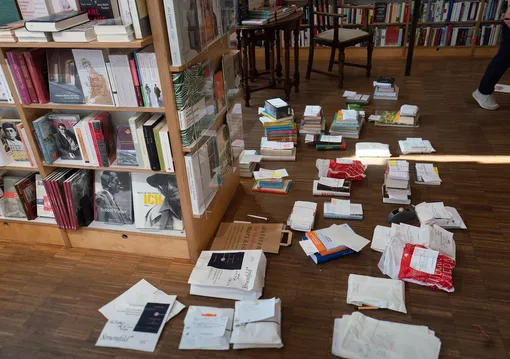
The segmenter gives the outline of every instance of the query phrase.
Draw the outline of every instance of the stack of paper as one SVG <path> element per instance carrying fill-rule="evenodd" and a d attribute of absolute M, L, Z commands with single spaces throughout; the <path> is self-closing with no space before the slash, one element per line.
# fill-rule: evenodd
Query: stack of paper
<path fill-rule="evenodd" d="M 404 160 L 390 160 L 385 173 L 383 188 L 382 186 L 383 203 L 402 204 L 411 204 L 411 190 L 409 178 L 409 163 Z"/>
<path fill-rule="evenodd" d="M 424 202 L 417 205 L 415 209 L 418 218 L 421 224 L 433 225 L 435 224 L 443 228 L 450 229 L 468 229 L 457 210 L 453 207 L 445 207 L 443 202 L 438 202 L 430 203 Z"/>
<path fill-rule="evenodd" d="M 306 143 L 311 143 L 315 145 L 316 149 L 320 151 L 323 150 L 345 150 L 347 147 L 346 143 L 342 136 L 336 135 L 314 135 L 312 141 L 306 142 L 306 137 L 305 140 Z M 306 136 L 312 136 L 311 134 Z"/>
<path fill-rule="evenodd" d="M 172 318 L 178 314 L 185 306 L 178 302 L 175 295 L 168 295 L 153 286 L 145 280 L 141 280 L 128 290 L 112 301 L 101 308 L 99 310 L 108 320 L 96 343 L 96 346 L 107 347 L 111 347 L 152 352 L 154 351 L 161 333 L 165 324 Z"/>
<path fill-rule="evenodd" d="M 190 306 L 184 320 L 184 328 L 179 347 L 182 350 L 229 350 L 233 323 L 234 311 L 233 309 L 196 306 Z"/>
<path fill-rule="evenodd" d="M 299 131 L 300 135 L 313 134 L 320 134 L 325 132 L 325 127 L 326 125 L 321 106 L 306 106 L 305 110 Z"/>
<path fill-rule="evenodd" d="M 262 156 L 257 154 L 257 151 L 253 150 L 245 150 L 241 152 L 239 163 L 240 171 L 240 177 L 251 178 L 254 170 L 258 163 L 262 160 Z"/>
<path fill-rule="evenodd" d="M 260 152 L 264 160 L 271 161 L 296 161 L 296 149 L 293 142 L 288 142 L 268 141 L 266 137 L 262 137 L 261 142 L 261 148 Z"/>
<path fill-rule="evenodd" d="M 419 138 L 408 138 L 405 140 L 400 140 L 399 142 L 400 150 L 404 155 L 414 153 L 431 153 L 436 151 L 431 145 L 430 141 Z"/>
<path fill-rule="evenodd" d="M 324 202 L 324 218 L 333 219 L 346 219 L 363 220 L 363 210 L 361 204 L 354 204 L 349 201 L 351 200 L 346 200 L 332 199 L 331 202 Z"/>
<path fill-rule="evenodd" d="M 294 230 L 298 231 L 307 232 L 312 230 L 314 224 L 317 207 L 317 203 L 312 202 L 300 201 L 296 201 L 293 208 L 292 212 L 287 220 L 287 224 Z"/>
<path fill-rule="evenodd" d="M 389 145 L 381 143 L 371 142 L 360 142 L 356 144 L 356 157 L 391 157 L 391 153 L 389 147 Z"/>
<path fill-rule="evenodd" d="M 345 315 L 341 318 L 335 319 L 334 328 L 332 350 L 333 355 L 350 359 L 386 358 L 399 359 L 438 359 L 442 343 L 428 327 L 396 323 L 373 319 L 355 311 L 352 315 Z"/>
<path fill-rule="evenodd" d="M 405 284 L 403 281 L 383 278 L 378 278 L 354 274 L 350 274 L 348 281 L 347 303 L 359 306 L 374 306 L 380 308 L 385 308 L 403 313 L 407 313 L 405 305 Z"/>
<path fill-rule="evenodd" d="M 230 250 L 226 251 L 203 251 L 200 256 L 192 272 L 188 281 L 190 285 L 190 294 L 211 297 L 238 300 L 254 300 L 261 297 L 264 285 L 266 266 L 267 262 L 266 258 L 261 250 L 249 250 L 241 251 Z"/>
<path fill-rule="evenodd" d="M 330 131 L 329 131 L 331 135 L 341 135 L 346 138 L 351 138 L 358 139 L 365 120 L 364 111 L 350 110 L 339 110 L 335 115 L 334 119 L 330 127 Z"/>
<path fill-rule="evenodd" d="M 440 186 L 442 181 L 439 176 L 439 172 L 437 167 L 432 164 L 424 163 L 417 163 L 415 167 L 415 184 L 433 185 Z"/>
<path fill-rule="evenodd" d="M 283 348 L 281 336 L 281 301 L 277 297 L 272 299 L 249 301 L 239 301 L 235 303 L 235 309 L 234 326 L 232 334 L 231 341 L 234 345 L 234 349 L 265 348 Z"/>
<path fill-rule="evenodd" d="M 374 231 L 371 244 L 371 249 L 382 253 L 390 242 L 391 234 L 391 227 L 387 227 L 379 225 L 377 225 L 374 230 Z"/>
<path fill-rule="evenodd" d="M 351 181 L 347 181 L 343 179 L 331 178 L 326 177 L 322 177 L 318 180 L 313 180 L 313 195 L 318 196 L 335 196 L 350 197 Z"/>

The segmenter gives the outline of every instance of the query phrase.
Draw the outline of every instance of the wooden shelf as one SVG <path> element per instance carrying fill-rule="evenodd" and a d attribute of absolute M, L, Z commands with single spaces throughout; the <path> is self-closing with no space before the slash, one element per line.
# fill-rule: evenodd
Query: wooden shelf
<path fill-rule="evenodd" d="M 97 49 L 122 48 L 120 49 L 130 48 L 137 49 L 145 47 L 153 42 L 152 36 L 143 39 L 137 40 L 130 42 L 98 42 L 94 41 L 86 43 L 78 42 L 69 43 L 67 42 L 9 42 L 0 43 L 0 48 L 99 48 Z"/>
<path fill-rule="evenodd" d="M 33 220 L 29 220 L 26 218 L 19 218 L 0 216 L 0 221 L 7 222 L 11 221 L 12 222 L 20 222 L 26 224 L 37 224 L 52 225 L 56 226 L 57 224 L 55 218 L 41 217 L 37 217 L 37 218 Z"/>
<path fill-rule="evenodd" d="M 38 171 L 38 168 L 31 166 L 29 161 L 13 161 L 8 164 L 9 165 L 4 166 L 0 166 L 0 170 L 13 170 L 32 171 Z"/>
<path fill-rule="evenodd" d="M 138 107 L 120 107 L 112 106 L 94 105 L 66 104 L 59 104 L 50 103 L 46 104 L 41 104 L 21 105 L 25 109 L 32 109 L 65 110 L 74 110 L 91 111 L 95 111 L 122 112 L 145 112 L 164 113 L 166 109 L 162 108 Z"/>
<path fill-rule="evenodd" d="M 464 21 L 446 22 L 418 22 L 418 26 L 425 25 L 457 25 L 470 24 L 474 24 L 477 22 L 474 20 L 472 21 Z"/>
<path fill-rule="evenodd" d="M 140 168 L 136 166 L 125 166 L 117 165 L 115 161 L 111 166 L 107 167 L 93 166 L 77 163 L 78 161 L 58 159 L 53 164 L 49 164 L 43 161 L 43 167 L 58 168 L 74 168 L 79 169 L 102 170 L 106 170 L 122 172 L 129 172 L 152 173 L 158 173 L 163 174 L 174 175 L 175 173 L 166 172 L 162 171 L 155 171 L 150 169 Z"/>
<path fill-rule="evenodd" d="M 12 103 L 0 103 L 0 108 L 4 107 L 5 108 L 16 108 L 16 104 Z"/>
<path fill-rule="evenodd" d="M 490 23 L 498 23 L 503 24 L 503 20 L 483 20 L 481 21 L 479 22 L 481 23 L 485 23 L 483 24 Z"/>
<path fill-rule="evenodd" d="M 408 25 L 405 23 L 401 23 L 402 22 L 398 23 L 373 23 L 367 25 L 369 26 L 404 26 Z"/>

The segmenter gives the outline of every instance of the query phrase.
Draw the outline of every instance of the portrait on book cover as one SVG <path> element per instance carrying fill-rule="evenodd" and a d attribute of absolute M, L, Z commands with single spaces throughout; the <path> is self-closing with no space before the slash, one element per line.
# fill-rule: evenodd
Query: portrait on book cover
<path fill-rule="evenodd" d="M 74 133 L 74 131 L 70 131 L 67 126 L 63 123 L 57 123 L 56 126 L 52 126 L 52 129 L 59 153 L 62 159 L 82 160 L 82 155 L 78 143 L 78 141 Z"/>
<path fill-rule="evenodd" d="M 96 171 L 95 189 L 96 197 L 95 201 L 96 207 L 96 220 L 102 222 L 120 224 L 132 224 L 133 220 L 131 180 L 131 174 L 128 172 L 102 171 Z"/>
<path fill-rule="evenodd" d="M 0 131 L 0 137 L 6 153 L 13 152 L 25 152 L 23 144 L 21 140 L 20 135 L 16 127 L 17 123 L 15 122 L 1 122 Z"/>
<path fill-rule="evenodd" d="M 90 50 L 72 49 L 78 71 L 78 73 L 83 90 L 85 103 L 89 104 L 106 105 L 114 105 L 112 93 L 110 87 L 106 66 L 102 50 Z"/>
<path fill-rule="evenodd" d="M 147 184 L 157 190 L 157 194 L 153 195 L 152 201 L 153 205 L 147 212 L 145 215 L 145 228 L 162 229 L 160 230 L 168 229 L 183 230 L 182 218 L 182 214 L 179 195 L 176 178 L 175 176 L 160 174 L 149 175 L 146 180 Z"/>

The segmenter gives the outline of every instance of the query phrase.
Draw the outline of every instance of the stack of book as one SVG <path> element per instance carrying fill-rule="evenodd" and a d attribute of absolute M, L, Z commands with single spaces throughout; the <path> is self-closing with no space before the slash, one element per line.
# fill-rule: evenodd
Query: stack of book
<path fill-rule="evenodd" d="M 299 131 L 300 135 L 313 134 L 320 134 L 325 132 L 325 127 L 326 125 L 321 106 L 306 106 L 305 110 Z"/>
<path fill-rule="evenodd" d="M 268 141 L 266 137 L 262 137 L 261 142 L 261 147 L 260 152 L 264 160 L 271 161 L 295 161 L 297 151 L 295 146 L 293 142 L 288 142 Z"/>
<path fill-rule="evenodd" d="M 432 164 L 422 163 L 416 163 L 415 168 L 415 183 L 418 184 L 431 185 L 440 186 L 442 181 L 439 175 L 438 168 Z"/>
<path fill-rule="evenodd" d="M 256 167 L 258 163 L 262 160 L 262 156 L 258 155 L 257 151 L 253 150 L 243 150 L 240 156 L 239 163 L 240 173 L 240 177 L 251 178 Z"/>
<path fill-rule="evenodd" d="M 365 120 L 364 111 L 350 110 L 344 109 L 346 110 L 339 110 L 335 115 L 333 122 L 330 127 L 329 131 L 331 135 L 341 135 L 346 138 L 350 138 L 359 139 L 360 133 L 363 126 Z"/>
<path fill-rule="evenodd" d="M 401 151 L 404 155 L 414 153 L 431 153 L 436 151 L 431 145 L 430 141 L 419 138 L 408 138 L 405 140 L 399 140 L 399 146 Z"/>
<path fill-rule="evenodd" d="M 293 6 L 288 7 L 280 6 L 273 7 L 260 7 L 255 9 L 248 12 L 248 17 L 242 20 L 242 25 L 261 25 L 265 24 L 269 22 L 274 22 L 295 12 L 297 8 Z"/>
<path fill-rule="evenodd" d="M 0 25 L 0 42 L 16 42 L 19 40 L 17 39 L 15 31 L 19 29 L 24 29 L 24 22 L 25 21 L 22 20 L 4 25 Z"/>
<path fill-rule="evenodd" d="M 290 142 L 297 143 L 297 127 L 294 121 L 294 113 L 290 106 L 287 103 L 280 99 L 276 98 L 277 99 L 266 100 L 264 108 L 259 108 L 259 114 L 263 116 L 260 119 L 265 129 L 265 135 L 269 141 Z"/>
<path fill-rule="evenodd" d="M 293 209 L 287 221 L 287 225 L 289 225 L 293 230 L 298 231 L 307 232 L 311 231 L 314 225 L 315 217 L 317 209 L 317 203 L 313 202 L 300 201 L 296 201 L 294 205 Z"/>
<path fill-rule="evenodd" d="M 121 18 L 117 18 L 113 19 L 109 19 L 101 20 L 96 23 L 94 27 L 94 31 L 97 37 L 97 42 L 129 42 L 133 41 L 135 37 L 134 32 L 133 25 L 130 23 L 124 23 Z"/>
<path fill-rule="evenodd" d="M 468 229 L 455 207 L 445 206 L 443 202 L 435 202 L 431 203 L 423 202 L 415 206 L 415 210 L 420 224 L 432 226 L 435 225 L 447 229 Z"/>
<path fill-rule="evenodd" d="M 355 204 L 350 202 L 350 200 L 344 200 L 332 199 L 331 202 L 324 202 L 324 218 L 329 219 L 344 219 L 363 220 L 363 210 L 361 204 Z"/>
<path fill-rule="evenodd" d="M 368 105 L 370 101 L 370 95 L 366 94 L 367 95 L 359 94 L 354 94 L 356 95 L 348 96 L 346 99 L 346 103 L 349 104 L 364 105 Z"/>
<path fill-rule="evenodd" d="M 330 197 L 335 196 L 350 197 L 351 182 L 343 179 L 324 177 L 322 177 L 318 180 L 313 180 L 313 196 L 326 196 Z"/>
<path fill-rule="evenodd" d="M 395 79 L 392 77 L 381 77 L 377 79 L 379 80 L 372 82 L 375 88 L 373 98 L 383 100 L 398 100 L 399 87 L 395 85 Z"/>
<path fill-rule="evenodd" d="M 290 189 L 292 182 L 290 179 L 276 178 L 269 179 L 264 179 L 256 180 L 252 188 L 252 192 L 270 193 L 277 194 L 287 194 Z"/>
<path fill-rule="evenodd" d="M 343 136 L 337 135 L 313 135 L 313 140 L 307 143 L 314 143 L 316 150 L 322 151 L 329 150 L 345 150 L 347 146 Z"/>
<path fill-rule="evenodd" d="M 384 183 L 382 187 L 383 203 L 400 204 L 411 204 L 411 190 L 409 178 L 409 163 L 404 160 L 394 160 L 388 161 L 388 165 L 385 172 Z"/>

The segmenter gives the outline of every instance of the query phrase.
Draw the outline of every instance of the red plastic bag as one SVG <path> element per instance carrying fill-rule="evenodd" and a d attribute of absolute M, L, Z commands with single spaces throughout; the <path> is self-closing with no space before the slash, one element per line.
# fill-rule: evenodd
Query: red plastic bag
<path fill-rule="evenodd" d="M 340 163 L 335 160 L 330 160 L 327 177 L 342 179 L 353 181 L 362 181 L 366 177 L 364 164 L 357 160 L 353 160 L 352 163 Z"/>
<path fill-rule="evenodd" d="M 455 261 L 449 257 L 439 253 L 434 274 L 431 274 L 413 269 L 410 265 L 415 248 L 428 248 L 424 246 L 406 243 L 402 257 L 398 278 L 404 281 L 410 282 L 443 290 L 449 292 L 453 292 L 454 290 L 452 273 L 455 266 Z"/>

